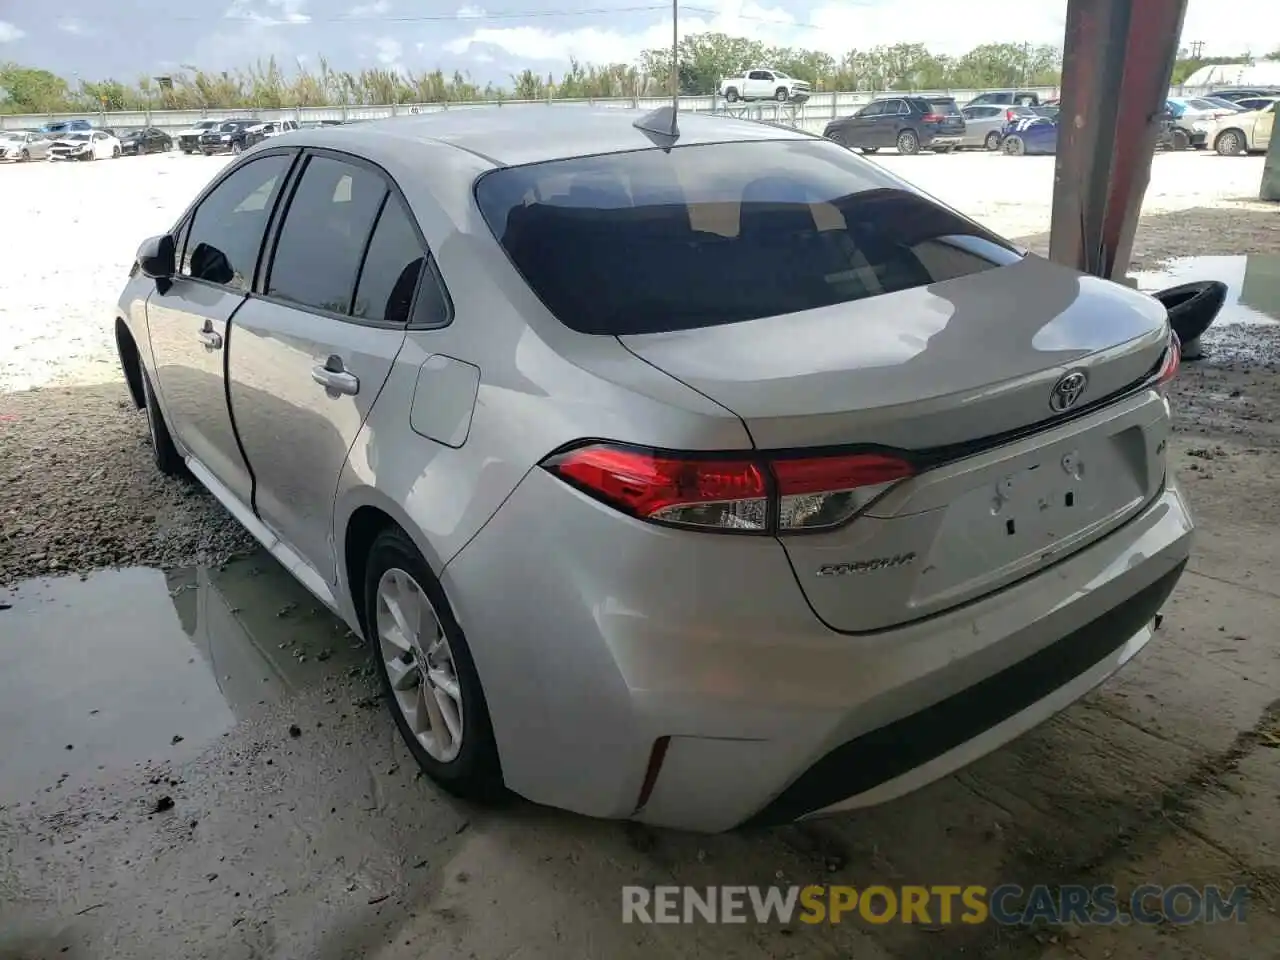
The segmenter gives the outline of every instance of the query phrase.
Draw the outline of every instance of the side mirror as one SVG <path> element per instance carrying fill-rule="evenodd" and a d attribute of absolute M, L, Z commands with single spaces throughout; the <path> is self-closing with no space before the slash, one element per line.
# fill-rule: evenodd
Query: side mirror
<path fill-rule="evenodd" d="M 170 279 L 176 271 L 175 257 L 175 245 L 171 235 L 162 235 L 145 240 L 138 249 L 137 259 L 141 272 L 147 277 L 158 280 Z"/>

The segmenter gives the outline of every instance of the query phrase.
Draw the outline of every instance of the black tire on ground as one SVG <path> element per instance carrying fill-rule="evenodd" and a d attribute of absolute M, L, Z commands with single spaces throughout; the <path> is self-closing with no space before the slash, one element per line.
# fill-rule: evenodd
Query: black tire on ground
<path fill-rule="evenodd" d="M 790 98 L 789 91 L 784 87 L 779 87 L 775 93 L 775 99 L 779 102 L 787 102 Z"/>
<path fill-rule="evenodd" d="M 117 159 L 121 157 L 122 153 L 121 147 L 117 146 L 113 148 L 113 159 Z"/>
<path fill-rule="evenodd" d="M 1000 150 L 1001 140 L 1001 134 L 996 131 L 992 131 L 986 137 L 984 141 L 984 146 L 986 150 L 994 152 Z"/>
<path fill-rule="evenodd" d="M 725 99 L 729 102 L 737 102 L 740 98 L 737 89 L 730 87 L 725 91 Z"/>
<path fill-rule="evenodd" d="M 1008 155 L 1015 156 L 1021 156 L 1025 154 L 1025 144 L 1021 137 L 1011 134 L 1003 139 L 1002 144 L 1003 152 Z"/>
<path fill-rule="evenodd" d="M 1188 149 L 1191 143 L 1190 136 L 1185 130 L 1175 128 L 1172 132 L 1171 139 L 1171 149 L 1177 151 L 1182 151 Z"/>
<path fill-rule="evenodd" d="M 27 162 L 31 159 L 29 150 L 25 148 L 21 151 L 20 160 L 22 162 Z"/>
<path fill-rule="evenodd" d="M 357 589 L 362 587 L 364 596 L 363 626 L 392 716 L 411 753 L 425 772 L 442 788 L 457 796 L 484 801 L 500 800 L 505 794 L 499 758 L 483 690 L 470 650 L 440 585 L 410 538 L 399 528 L 391 527 L 377 536 L 370 549 L 363 585 L 352 585 Z M 462 744 L 456 758 L 443 764 L 429 755 L 413 733 L 396 703 L 386 665 L 381 654 L 377 628 L 377 589 L 383 574 L 397 568 L 410 575 L 419 585 L 430 601 L 449 646 L 462 695 Z"/>
<path fill-rule="evenodd" d="M 1244 153 L 1246 149 L 1246 141 L 1242 132 L 1233 128 L 1222 132 L 1216 139 L 1214 147 L 1218 154 L 1224 156 L 1236 156 Z"/>
<path fill-rule="evenodd" d="M 141 368 L 141 374 L 145 407 L 154 460 L 158 470 L 166 476 L 178 476 L 185 473 L 185 462 L 176 448 L 145 368 Z"/>
<path fill-rule="evenodd" d="M 901 131 L 898 135 L 896 144 L 899 154 L 906 155 L 914 155 L 918 153 L 920 149 L 920 143 L 919 138 L 914 130 L 907 129 Z"/>
<path fill-rule="evenodd" d="M 1186 344 L 1198 339 L 1208 328 L 1222 308 L 1230 289 L 1222 281 L 1196 281 L 1155 292 L 1152 296 L 1165 306 L 1171 327 L 1178 336 L 1181 343 Z"/>

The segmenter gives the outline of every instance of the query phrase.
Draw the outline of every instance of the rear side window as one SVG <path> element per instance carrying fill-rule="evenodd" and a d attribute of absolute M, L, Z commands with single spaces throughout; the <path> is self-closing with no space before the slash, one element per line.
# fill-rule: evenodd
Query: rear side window
<path fill-rule="evenodd" d="M 571 159 L 496 170 L 479 178 L 475 194 L 484 219 L 530 287 L 561 322 L 582 333 L 623 335 L 689 329 L 825 307 L 943 281 L 1012 262 L 1019 257 L 1008 244 L 975 223 L 921 195 L 877 167 L 829 141 L 806 139 L 703 145 Z"/>
<path fill-rule="evenodd" d="M 932 112 L 947 116 L 955 116 L 961 114 L 957 102 L 951 98 L 944 99 L 939 99 L 929 100 L 928 104 Z"/>
<path fill-rule="evenodd" d="M 396 196 L 389 196 L 378 219 L 360 275 L 352 313 L 355 318 L 403 324 L 408 322 L 415 294 L 425 261 L 424 252 L 407 214 Z"/>
<path fill-rule="evenodd" d="M 348 314 L 351 308 L 352 293 L 371 229 L 389 189 L 382 177 L 367 168 L 321 156 L 311 157 L 289 204 L 277 243 L 266 288 L 267 295 L 333 313 Z"/>

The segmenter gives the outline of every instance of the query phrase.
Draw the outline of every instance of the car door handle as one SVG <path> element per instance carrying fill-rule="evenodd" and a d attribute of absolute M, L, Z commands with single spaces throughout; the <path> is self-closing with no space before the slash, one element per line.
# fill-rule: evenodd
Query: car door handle
<path fill-rule="evenodd" d="M 317 365 L 312 368 L 311 374 L 313 381 L 327 389 L 345 395 L 356 395 L 359 390 L 359 380 L 355 375 L 346 370 L 341 359 L 332 355 L 323 365 Z"/>
<path fill-rule="evenodd" d="M 197 335 L 206 348 L 210 350 L 216 350 L 221 348 L 223 343 L 222 335 L 211 329 L 202 329 Z"/>

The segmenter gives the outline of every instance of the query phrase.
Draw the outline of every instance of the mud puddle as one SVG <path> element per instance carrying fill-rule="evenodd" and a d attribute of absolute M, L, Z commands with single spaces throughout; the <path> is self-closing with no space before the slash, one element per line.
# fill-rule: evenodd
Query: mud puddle
<path fill-rule="evenodd" d="M 1245 256 L 1209 256 L 1180 258 L 1169 261 L 1158 271 L 1141 272 L 1134 275 L 1140 290 L 1150 292 L 1197 280 L 1219 280 L 1227 284 L 1229 290 L 1226 302 L 1214 324 L 1214 328 L 1236 325 L 1280 325 L 1280 255 L 1250 255 Z"/>
<path fill-rule="evenodd" d="M 163 570 L 139 568 L 100 571 L 85 578 L 66 576 L 28 580 L 0 593 L 0 754 L 0 806 L 42 791 L 76 787 L 97 772 L 156 760 L 185 761 L 254 712 L 366 660 L 356 639 L 265 553 L 217 566 Z"/>

